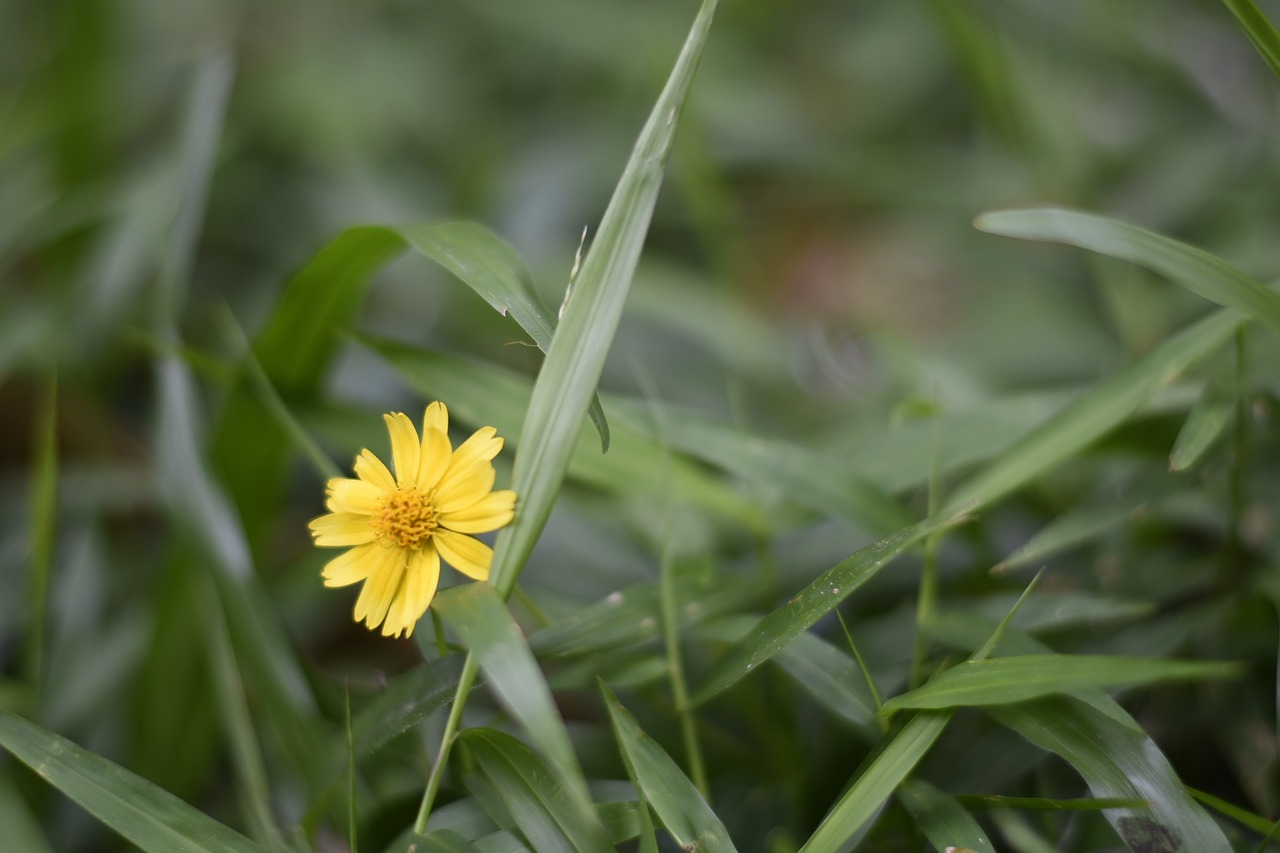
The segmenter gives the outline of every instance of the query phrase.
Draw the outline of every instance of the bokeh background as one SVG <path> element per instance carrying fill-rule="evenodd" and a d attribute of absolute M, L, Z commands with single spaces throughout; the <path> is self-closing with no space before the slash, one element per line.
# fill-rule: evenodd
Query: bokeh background
<path fill-rule="evenodd" d="M 547 304 L 559 305 L 584 229 L 594 229 L 697 7 L 677 0 L 159 2 L 155 0 L 2 0 L 0 29 L 0 706 L 21 711 L 235 823 L 201 640 L 168 570 L 199 546 L 174 528 L 156 460 L 156 357 L 175 348 L 194 372 L 210 431 L 248 339 L 260 332 L 290 275 L 346 227 L 472 219 L 492 229 L 524 257 Z M 932 417 L 970 415 L 951 462 L 988 455 L 986 424 L 1036 424 L 1078 389 L 1124 365 L 1207 309 L 1205 303 L 1137 268 L 1067 249 L 1002 240 L 971 227 L 983 210 L 1050 203 L 1112 215 L 1201 246 L 1265 281 L 1280 273 L 1277 82 L 1223 6 L 1189 0 L 911 0 L 899 2 L 724 0 L 686 112 L 649 241 L 601 388 L 693 409 L 712 418 L 827 454 L 923 510 Z M 249 518 L 256 566 L 309 673 L 336 704 L 345 677 L 368 689 L 419 660 L 416 647 L 379 640 L 349 623 L 350 598 L 320 588 L 304 522 L 322 510 L 319 478 L 300 461 L 271 516 Z M 636 496 L 603 502 L 591 485 L 570 484 L 525 579 L 533 597 L 554 614 L 651 577 L 665 515 Z M 534 374 L 541 357 L 518 328 L 428 260 L 409 254 L 382 271 L 350 328 Z M 423 398 L 369 348 L 344 342 L 317 399 L 298 401 L 298 416 L 344 467 L 357 446 L 385 449 L 377 412 L 421 407 Z M 1099 491 L 1134 458 L 1159 466 L 1143 442 L 1177 434 L 1156 412 L 1093 469 L 1062 473 L 1051 487 L 997 513 L 972 551 L 998 559 L 1054 514 Z M 1267 814 L 1276 805 L 1274 743 L 1261 685 L 1216 750 L 1187 750 L 1194 782 Z M 785 589 L 848 554 L 870 531 L 812 517 L 753 482 L 741 490 L 765 509 Z M 848 773 L 812 764 L 820 798 L 796 782 L 788 805 L 760 806 L 763 777 L 725 784 L 738 821 L 803 825 L 817 819 Z M 65 850 L 112 849 L 114 836 L 22 775 L 14 778 Z M 1193 476 L 1203 499 L 1144 559 L 1206 551 L 1221 531 L 1205 519 L 1226 474 L 1213 465 Z M 34 549 L 41 417 L 56 398 L 57 510 L 51 555 Z M 711 562 L 752 561 L 761 534 L 690 516 L 683 546 Z M 29 676 L 34 562 L 52 560 L 43 689 L 37 700 Z M 180 198 L 203 180 L 181 156 L 193 144 L 213 145 L 200 221 L 178 218 Z M 1081 571 L 1116 592 L 1151 589 L 1138 570 L 1116 581 L 1102 552 L 1079 556 Z M 1180 751 L 1203 718 L 1174 703 L 1165 747 Z M 883 614 L 910 606 L 912 584 L 887 582 L 867 607 Z M 1258 605 L 1256 643 L 1274 658 L 1273 614 Z M 1249 519 L 1264 551 L 1272 517 L 1261 499 Z M 953 589 L 980 595 L 990 583 L 956 568 Z M 170 256 L 176 233 L 194 247 L 188 268 Z M 167 338 L 158 319 L 176 304 L 177 337 Z M 901 453 L 918 453 L 919 468 L 904 476 Z M 1259 371 L 1273 350 L 1252 342 Z M 1263 375 L 1256 385 L 1265 402 L 1276 383 Z M 997 614 L 1015 584 L 986 609 Z"/>

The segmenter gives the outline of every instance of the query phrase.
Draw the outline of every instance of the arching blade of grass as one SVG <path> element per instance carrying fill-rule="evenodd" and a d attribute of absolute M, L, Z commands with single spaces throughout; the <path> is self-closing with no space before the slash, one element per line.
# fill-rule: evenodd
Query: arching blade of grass
<path fill-rule="evenodd" d="M 912 718 L 858 776 L 856 782 L 827 815 L 814 833 L 802 847 L 800 853 L 832 853 L 846 849 L 849 840 L 858 836 L 888 798 L 933 745 L 952 717 L 951 711 L 923 712 Z"/>
<path fill-rule="evenodd" d="M 347 229 L 327 244 L 290 280 L 270 320 L 255 346 L 257 360 L 270 383 L 286 398 L 313 393 L 339 340 L 336 332 L 352 324 L 373 275 L 405 250 L 413 249 L 447 268 L 503 315 L 510 315 L 545 352 L 551 343 L 555 319 L 536 294 L 530 274 L 519 256 L 494 234 L 471 222 L 406 226 L 360 226 Z M 228 401 L 214 447 L 220 469 L 227 479 L 234 499 L 251 526 L 251 538 L 256 540 L 255 520 L 270 516 L 283 471 L 288 439 L 283 429 L 275 424 L 252 388 L 238 386 Z M 590 404 L 589 413 L 600 434 L 602 447 L 608 447 L 608 429 L 598 399 Z"/>
<path fill-rule="evenodd" d="M 1157 346 L 1132 365 L 1102 380 L 1090 391 L 1019 441 L 998 459 L 960 486 L 947 502 L 948 507 L 991 502 L 1019 488 L 1079 452 L 1123 422 L 1184 371 L 1228 342 L 1243 319 L 1235 311 L 1221 310 L 1201 320 Z"/>
<path fill-rule="evenodd" d="M 525 441 L 514 461 L 513 486 L 521 498 L 515 522 L 499 534 L 490 581 L 507 597 L 550 513 L 579 434 L 581 421 L 608 354 L 647 232 L 680 115 L 686 101 L 716 7 L 716 0 L 704 0 L 673 70 L 636 143 L 577 278 L 563 303 L 561 322 L 540 370 L 521 433 Z"/>
<path fill-rule="evenodd" d="M 1234 401 L 1213 383 L 1207 383 L 1200 398 L 1189 413 L 1178 435 L 1170 455 L 1170 472 L 1182 472 L 1192 467 L 1205 451 L 1209 449 L 1222 433 L 1229 421 L 1235 405 Z"/>
<path fill-rule="evenodd" d="M 468 749 L 500 798 L 519 829 L 538 851 L 596 851 L 610 853 L 614 848 L 595 819 L 583 824 L 579 805 L 564 785 L 562 772 L 552 767 L 516 738 L 492 729 L 477 728 L 463 732 L 459 742 Z"/>
<path fill-rule="evenodd" d="M 135 774 L 15 715 L 0 710 L 0 744 L 39 775 L 126 839 L 144 850 L 165 853 L 177 850 L 217 853 L 261 853 L 265 849 Z"/>
<path fill-rule="evenodd" d="M 1051 654 L 1004 657 L 961 663 L 936 675 L 920 687 L 886 701 L 882 710 L 888 712 L 908 708 L 926 708 L 931 709 L 1016 703 L 1055 693 L 1064 693 L 1082 689 L 1239 676 L 1242 670 L 1239 664 L 1226 662 L 1178 661 L 1135 657 Z"/>
<path fill-rule="evenodd" d="M 622 707 L 607 686 L 602 683 L 601 689 L 628 774 L 676 841 L 687 850 L 697 849 L 709 853 L 732 853 L 736 851 L 726 829 L 698 791 L 676 764 L 656 742 L 645 735 L 629 712 Z"/>
<path fill-rule="evenodd" d="M 476 583 L 453 588 L 438 596 L 433 605 L 478 661 L 490 687 L 514 718 L 520 721 L 539 750 L 555 770 L 555 776 L 566 792 L 567 800 L 576 809 L 575 818 L 586 838 L 607 846 L 607 841 L 596 820 L 586 782 L 547 684 L 520 630 L 497 591 L 488 584 Z"/>
<path fill-rule="evenodd" d="M 1236 18 L 1250 40 L 1274 73 L 1280 76 L 1280 36 L 1275 27 L 1253 0 L 1222 0 Z"/>
<path fill-rule="evenodd" d="M 923 781 L 915 780 L 903 784 L 898 791 L 898 797 L 917 825 L 939 852 L 954 848 L 963 848 L 980 853 L 995 853 L 995 849 L 986 834 L 965 808 L 952 796 Z"/>
<path fill-rule="evenodd" d="M 1070 697 L 1052 697 L 1021 704 L 990 707 L 986 713 L 1037 745 L 1061 756 L 1080 774 L 1096 798 L 1141 799 L 1150 804 L 1148 809 L 1109 809 L 1103 813 L 1131 850 L 1178 850 L 1223 853 L 1232 849 L 1216 823 L 1190 798 L 1163 754 L 1139 728 L 1126 725 L 1108 714 Z"/>
<path fill-rule="evenodd" d="M 1143 266 L 1222 306 L 1236 309 L 1249 318 L 1280 332 L 1280 296 L 1217 257 L 1199 249 L 1127 223 L 1086 213 L 1056 208 L 1001 211 L 982 214 L 975 222 L 977 228 L 991 233 L 1023 239 L 1061 242 Z"/>
<path fill-rule="evenodd" d="M 992 573 L 1001 574 L 1020 567 L 1038 563 L 1054 553 L 1090 540 L 1129 521 L 1128 508 L 1111 503 L 1104 503 L 1100 505 L 1086 504 L 1054 519 L 1039 530 L 1026 542 L 992 569 Z"/>
<path fill-rule="evenodd" d="M 929 535 L 961 523 L 966 517 L 964 511 L 952 510 L 937 515 L 865 547 L 822 574 L 783 606 L 764 617 L 750 633 L 716 660 L 704 676 L 703 683 L 690 699 L 691 707 L 703 703 L 726 689 L 753 669 L 779 652 L 909 547 Z"/>

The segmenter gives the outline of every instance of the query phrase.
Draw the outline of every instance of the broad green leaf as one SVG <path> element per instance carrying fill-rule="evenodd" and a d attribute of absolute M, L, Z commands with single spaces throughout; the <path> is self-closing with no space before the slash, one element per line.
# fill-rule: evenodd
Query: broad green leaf
<path fill-rule="evenodd" d="M 1236 18 L 1250 40 L 1274 73 L 1280 76 L 1280 34 L 1254 0 L 1222 0 Z"/>
<path fill-rule="evenodd" d="M 525 440 L 514 461 L 513 485 L 522 503 L 514 522 L 498 534 L 490 581 L 506 598 L 510 593 L 549 516 L 576 445 L 583 418 L 607 357 L 648 229 L 680 116 L 702 53 L 717 1 L 705 0 L 675 66 L 636 143 L 578 275 L 563 303 L 561 320 L 535 384 L 521 434 Z"/>
<path fill-rule="evenodd" d="M 1145 733 L 1071 697 L 1054 697 L 1013 705 L 991 706 L 986 713 L 1042 748 L 1060 755 L 1081 775 L 1095 797 L 1145 800 L 1150 808 L 1110 809 L 1103 813 L 1132 851 L 1196 851 L 1200 853 L 1226 853 L 1232 848 L 1214 821 L 1190 798 L 1168 761 Z"/>
<path fill-rule="evenodd" d="M 842 796 L 801 849 L 800 853 L 833 853 L 847 849 L 846 844 L 864 830 L 867 824 L 937 740 L 950 720 L 952 711 L 931 711 L 918 714 L 896 733 L 885 747 L 858 776 L 852 787 Z"/>
<path fill-rule="evenodd" d="M 165 853 L 179 850 L 215 853 L 262 853 L 263 848 L 137 775 L 63 738 L 11 713 L 0 711 L 0 744 L 44 779 L 122 836 L 144 850 Z"/>
<path fill-rule="evenodd" d="M 492 729 L 474 728 L 461 733 L 459 742 L 467 747 L 522 833 L 537 851 L 558 851 L 565 850 L 610 852 L 614 848 L 596 820 L 582 822 L 580 810 L 568 788 L 562 784 L 563 775 L 514 737 Z"/>
<path fill-rule="evenodd" d="M 703 703 L 729 687 L 757 666 L 777 654 L 910 546 L 931 534 L 959 524 L 967 518 L 964 511 L 951 510 L 934 516 L 865 547 L 822 574 L 784 605 L 765 616 L 749 634 L 713 662 L 700 687 L 690 699 L 692 707 Z"/>
<path fill-rule="evenodd" d="M 622 707 L 607 686 L 602 683 L 601 688 L 623 759 L 632 780 L 676 842 L 688 850 L 696 849 L 705 853 L 732 853 L 736 850 L 726 829 L 695 787 L 665 751 L 641 730 L 632 715 Z"/>
<path fill-rule="evenodd" d="M 491 688 L 512 716 L 523 725 L 533 742 L 550 763 L 576 810 L 578 823 L 599 842 L 605 839 L 596 821 L 586 783 L 547 684 L 528 645 L 498 592 L 488 584 L 474 583 L 451 588 L 438 596 L 432 604 L 477 660 Z"/>
<path fill-rule="evenodd" d="M 889 712 L 906 708 L 927 708 L 931 709 L 1016 703 L 1055 693 L 1063 693 L 1081 689 L 1127 685 L 1132 686 L 1170 681 L 1233 677 L 1241 673 L 1241 665 L 1227 662 L 1175 661 L 1135 657 L 1051 654 L 1004 657 L 964 662 L 940 673 L 919 688 L 886 701 L 882 711 Z"/>
<path fill-rule="evenodd" d="M 674 492 L 687 502 L 757 529 L 764 525 L 756 508 L 687 459 L 670 453 L 626 424 L 614 420 L 609 454 L 601 454 L 592 442 L 579 438 L 570 461 L 568 475 L 575 480 L 613 492 L 663 495 Z M 496 426 L 510 445 L 519 449 L 524 443 L 520 427 L 532 393 L 531 382 L 521 375 L 496 366 L 357 334 L 355 339 L 377 353 L 425 395 L 449 401 L 450 411 L 467 423 Z"/>
<path fill-rule="evenodd" d="M 1233 400 L 1218 389 L 1211 381 L 1205 387 L 1200 398 L 1190 412 L 1179 433 L 1170 456 L 1170 471 L 1177 473 L 1185 471 L 1192 467 L 1220 436 L 1230 420 L 1235 404 Z"/>
<path fill-rule="evenodd" d="M 1228 342 L 1242 321 L 1235 311 L 1222 310 L 1214 313 L 1158 345 L 1138 361 L 1102 380 L 1091 390 L 1020 440 L 999 458 L 959 487 L 946 504 L 950 507 L 989 503 L 1021 487 L 1076 454 L 1123 422 L 1184 371 Z"/>
<path fill-rule="evenodd" d="M 898 790 L 898 798 L 911 815 L 916 824 L 931 842 L 938 853 L 942 853 L 957 848 L 962 848 L 979 853 L 995 853 L 995 848 L 977 822 L 954 797 L 921 780 L 905 782 Z"/>
<path fill-rule="evenodd" d="M 1161 274 L 1203 297 L 1226 307 L 1233 308 L 1251 319 L 1280 332 L 1280 296 L 1215 256 L 1196 248 L 1121 221 L 1064 209 L 1047 208 L 1043 209 L 999 211 L 982 214 L 975 222 L 977 228 L 991 233 L 1023 239 L 1061 242 L 1138 264 Z"/>
<path fill-rule="evenodd" d="M 630 401 L 626 403 L 610 402 L 615 419 L 641 431 L 655 441 L 666 443 L 692 457 L 703 460 L 750 481 L 761 482 L 781 491 L 795 502 L 824 514 L 840 516 L 879 533 L 897 530 L 909 524 L 910 518 L 891 496 L 819 455 L 781 440 L 753 436 L 686 411 L 665 410 L 654 416 L 642 402 Z"/>

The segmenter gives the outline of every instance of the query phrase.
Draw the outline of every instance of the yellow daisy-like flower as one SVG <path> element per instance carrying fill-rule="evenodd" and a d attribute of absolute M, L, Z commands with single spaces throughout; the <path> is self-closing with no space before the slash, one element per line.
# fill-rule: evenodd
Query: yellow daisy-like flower
<path fill-rule="evenodd" d="M 363 449 L 353 465 L 357 479 L 337 478 L 328 481 L 326 506 L 330 512 L 310 522 L 309 527 L 318 546 L 351 548 L 324 566 L 323 574 L 325 586 L 339 587 L 365 581 L 354 609 L 354 618 L 373 629 L 382 624 L 382 635 L 409 635 L 434 598 L 438 586 L 441 558 L 465 575 L 481 582 L 488 578 L 493 549 L 470 535 L 496 530 L 512 520 L 516 496 L 512 490 L 492 491 L 496 475 L 491 461 L 504 445 L 493 427 L 482 427 L 455 450 L 448 439 L 448 414 L 445 405 L 435 401 L 425 411 L 421 439 L 407 415 L 395 412 L 384 416 L 389 431 L 395 476 L 371 451 Z"/>

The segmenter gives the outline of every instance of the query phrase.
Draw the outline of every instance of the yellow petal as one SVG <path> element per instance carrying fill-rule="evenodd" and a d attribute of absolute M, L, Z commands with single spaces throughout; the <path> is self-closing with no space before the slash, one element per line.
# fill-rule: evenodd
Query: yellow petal
<path fill-rule="evenodd" d="M 398 485 L 402 487 L 412 486 L 419 470 L 420 444 L 418 435 L 412 423 L 404 413 L 392 413 L 383 416 L 390 435 L 393 465 Z"/>
<path fill-rule="evenodd" d="M 448 470 L 437 487 L 435 505 L 438 513 L 449 513 L 468 508 L 478 502 L 492 489 L 496 476 L 492 463 L 482 462 L 459 476 Z"/>
<path fill-rule="evenodd" d="M 411 636 L 415 626 L 427 610 L 437 590 L 440 572 L 440 558 L 434 547 L 429 544 L 425 547 L 411 552 L 406 570 L 382 631 L 385 636 L 403 632 L 406 637 Z"/>
<path fill-rule="evenodd" d="M 332 513 L 313 520 L 308 524 L 317 545 L 323 547 L 343 547 L 361 545 L 373 541 L 374 535 L 369 516 L 350 513 Z"/>
<path fill-rule="evenodd" d="M 441 529 L 434 534 L 432 540 L 436 545 L 442 558 L 458 571 L 478 581 L 487 580 L 494 552 L 489 546 L 470 536 Z"/>
<path fill-rule="evenodd" d="M 492 460 L 501 450 L 504 444 L 504 439 L 496 436 L 496 428 L 487 425 L 478 430 L 458 447 L 454 454 L 450 467 L 457 470 L 464 470 L 479 462 Z"/>
<path fill-rule="evenodd" d="M 370 543 L 352 548 L 329 562 L 322 571 L 325 587 L 341 587 L 365 580 L 378 565 L 378 551 L 383 547 L 375 543 Z"/>
<path fill-rule="evenodd" d="M 366 449 L 361 451 L 355 462 L 354 468 L 355 472 L 360 479 L 388 492 L 396 490 L 396 483 L 390 472 L 378 457 Z"/>
<path fill-rule="evenodd" d="M 495 530 L 508 524 L 513 519 L 516 493 L 510 490 L 501 490 L 489 493 L 472 505 L 453 511 L 441 513 L 440 524 L 444 527 L 460 533 L 480 533 Z"/>
<path fill-rule="evenodd" d="M 448 413 L 445 404 L 437 401 L 427 406 L 424 415 L 423 425 L 424 431 L 429 428 L 434 428 L 447 435 L 448 433 Z"/>
<path fill-rule="evenodd" d="M 385 618 L 405 568 L 407 553 L 401 548 L 379 548 L 380 553 L 375 557 L 376 564 L 366 580 L 355 605 L 354 616 L 356 621 L 364 621 L 370 629 L 377 627 Z"/>
<path fill-rule="evenodd" d="M 333 478 L 328 481 L 327 486 L 329 500 L 327 504 L 333 512 L 340 512 L 371 515 L 377 510 L 378 499 L 386 493 L 371 483 L 359 479 Z"/>
<path fill-rule="evenodd" d="M 425 426 L 420 449 L 420 462 L 415 483 L 419 490 L 426 492 L 435 487 L 450 462 L 452 450 L 447 434 L 431 426 Z"/>

